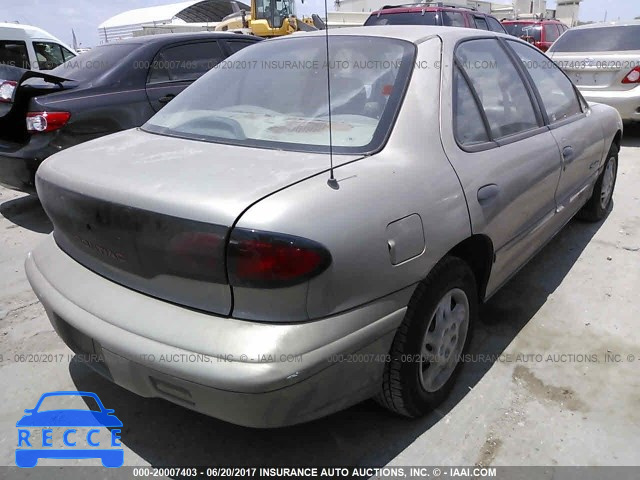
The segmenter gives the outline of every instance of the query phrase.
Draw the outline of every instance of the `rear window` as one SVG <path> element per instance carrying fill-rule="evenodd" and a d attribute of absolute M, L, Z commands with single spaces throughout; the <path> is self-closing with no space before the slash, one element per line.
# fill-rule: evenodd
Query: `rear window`
<path fill-rule="evenodd" d="M 640 50 L 640 25 L 632 25 L 630 26 L 600 27 L 596 28 L 574 29 L 569 30 L 562 35 L 552 47 L 552 52 L 597 52 L 620 51 L 631 51 Z"/>
<path fill-rule="evenodd" d="M 18 41 L 0 41 L 0 64 L 8 65 L 25 69 L 30 69 L 30 65 L 26 43 Z"/>
<path fill-rule="evenodd" d="M 508 34 L 518 37 L 522 39 L 527 40 L 531 38 L 535 41 L 541 41 L 541 35 L 542 27 L 539 25 L 528 23 L 510 23 L 508 24 L 503 24 Z"/>
<path fill-rule="evenodd" d="M 366 21 L 364 25 L 366 26 L 379 25 L 437 25 L 437 16 L 436 12 L 424 12 L 424 14 L 418 11 L 414 12 L 392 13 L 373 14 Z"/>
<path fill-rule="evenodd" d="M 123 58 L 140 46 L 137 44 L 125 44 L 112 44 L 96 47 L 85 53 L 79 55 L 48 72 L 52 75 L 82 82 L 92 80 L 100 76 L 122 62 Z"/>
<path fill-rule="evenodd" d="M 334 35 L 329 41 L 329 60 L 328 64 L 325 37 L 292 38 L 259 43 L 234 55 L 233 62 L 224 62 L 202 77 L 173 100 L 143 126 L 144 130 L 159 134 L 219 143 L 296 151 L 329 152 L 330 138 L 334 153 L 361 154 L 378 150 L 385 141 L 403 97 L 414 61 L 415 45 L 405 41 L 385 38 Z M 329 107 L 327 83 L 328 71 L 330 76 L 331 101 Z"/>

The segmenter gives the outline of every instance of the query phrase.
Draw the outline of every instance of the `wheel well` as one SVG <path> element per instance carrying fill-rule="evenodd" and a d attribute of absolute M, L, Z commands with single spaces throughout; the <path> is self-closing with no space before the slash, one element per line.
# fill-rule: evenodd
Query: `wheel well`
<path fill-rule="evenodd" d="M 619 130 L 618 130 L 615 135 L 613 141 L 613 145 L 614 143 L 617 147 L 619 152 L 621 145 L 622 132 Z"/>
<path fill-rule="evenodd" d="M 461 242 L 448 252 L 448 255 L 455 256 L 465 261 L 471 268 L 475 276 L 478 289 L 478 297 L 481 302 L 484 299 L 488 282 L 494 255 L 493 244 L 490 238 L 485 235 L 473 235 Z"/>

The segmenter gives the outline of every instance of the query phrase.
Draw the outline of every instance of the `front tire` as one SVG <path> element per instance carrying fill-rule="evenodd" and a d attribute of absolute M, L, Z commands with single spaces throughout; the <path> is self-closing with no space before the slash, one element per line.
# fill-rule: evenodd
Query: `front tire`
<path fill-rule="evenodd" d="M 618 165 L 618 147 L 614 144 L 609 151 L 607 161 L 602 172 L 597 180 L 591 197 L 579 212 L 578 217 L 586 221 L 595 222 L 602 220 L 604 218 L 611 207 L 613 194 L 617 177 Z"/>
<path fill-rule="evenodd" d="M 450 392 L 460 367 L 462 354 L 467 350 L 471 336 L 471 330 L 478 315 L 478 301 L 475 277 L 469 266 L 458 257 L 445 257 L 432 270 L 424 281 L 419 284 L 409 304 L 406 315 L 395 336 L 390 353 L 391 360 L 385 365 L 382 388 L 375 400 L 384 407 L 398 414 L 410 417 L 419 417 L 429 412 L 444 400 Z"/>

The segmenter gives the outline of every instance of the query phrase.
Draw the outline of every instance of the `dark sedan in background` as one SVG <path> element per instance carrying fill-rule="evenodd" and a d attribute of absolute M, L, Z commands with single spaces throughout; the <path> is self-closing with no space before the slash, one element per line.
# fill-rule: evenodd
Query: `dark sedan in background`
<path fill-rule="evenodd" d="M 5 80 L 0 94 L 0 185 L 35 194 L 34 173 L 45 158 L 65 148 L 112 133 L 142 125 L 157 111 L 203 74 L 237 51 L 260 40 L 256 37 L 220 32 L 212 33 L 169 34 L 135 38 L 97 47 L 46 73 L 28 72 L 12 67 L 1 67 L 0 78 Z"/>

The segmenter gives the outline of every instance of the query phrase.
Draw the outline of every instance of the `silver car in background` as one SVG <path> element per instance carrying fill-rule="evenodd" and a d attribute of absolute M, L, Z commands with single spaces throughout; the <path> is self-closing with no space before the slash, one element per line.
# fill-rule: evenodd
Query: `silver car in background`
<path fill-rule="evenodd" d="M 603 219 L 611 205 L 623 124 L 616 110 L 604 105 L 589 106 L 562 71 L 531 45 L 508 35 L 453 27 L 384 26 L 347 29 L 299 34 L 262 42 L 240 52 L 193 84 L 142 127 L 88 142 L 48 158 L 38 170 L 36 189 L 55 230 L 26 260 L 27 275 L 59 336 L 75 351 L 97 357 L 93 367 L 112 381 L 141 396 L 160 397 L 226 421 L 254 427 L 275 427 L 313 420 L 373 396 L 392 411 L 411 417 L 423 415 L 444 399 L 452 387 L 478 315 L 478 305 L 493 295 L 577 213 L 592 221 Z"/>
<path fill-rule="evenodd" d="M 640 121 L 640 20 L 631 22 L 590 24 L 573 28 L 561 36 L 547 53 L 568 75 L 588 101 L 606 104 L 616 108 L 625 122 Z"/>

